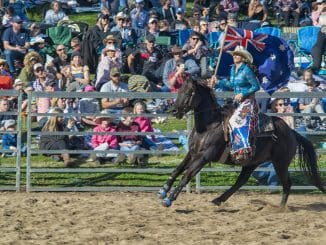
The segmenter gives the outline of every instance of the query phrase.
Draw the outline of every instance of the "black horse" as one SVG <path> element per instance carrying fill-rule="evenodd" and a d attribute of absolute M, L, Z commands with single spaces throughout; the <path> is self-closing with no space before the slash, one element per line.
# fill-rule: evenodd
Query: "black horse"
<path fill-rule="evenodd" d="M 200 80 L 196 81 L 189 79 L 183 85 L 179 91 L 172 112 L 179 120 L 190 110 L 194 110 L 194 128 L 191 133 L 189 139 L 189 151 L 182 162 L 177 167 L 173 172 L 163 187 L 159 192 L 159 197 L 163 199 L 163 205 L 169 207 L 189 181 L 201 170 L 206 163 L 213 161 L 227 162 L 233 164 L 228 157 L 223 161 L 225 155 L 228 156 L 225 152 L 227 145 L 224 135 L 223 122 L 225 116 L 230 116 L 231 111 L 225 113 L 226 110 L 218 105 L 213 90 L 207 87 L 204 80 Z M 211 201 L 215 204 L 219 205 L 226 200 L 243 185 L 247 182 L 253 171 L 262 163 L 268 161 L 273 162 L 274 167 L 283 187 L 283 193 L 281 202 L 281 206 L 285 206 L 288 198 L 291 186 L 291 182 L 288 172 L 288 167 L 295 156 L 298 147 L 299 150 L 299 164 L 304 173 L 317 188 L 323 192 L 325 192 L 318 170 L 316 153 L 311 142 L 293 130 L 279 117 L 272 117 L 272 121 L 274 125 L 274 137 L 258 137 L 256 143 L 256 152 L 254 158 L 249 162 L 241 164 L 242 168 L 241 172 L 233 186 L 218 197 Z M 167 196 L 175 180 L 182 172 L 184 174 L 178 186 Z"/>

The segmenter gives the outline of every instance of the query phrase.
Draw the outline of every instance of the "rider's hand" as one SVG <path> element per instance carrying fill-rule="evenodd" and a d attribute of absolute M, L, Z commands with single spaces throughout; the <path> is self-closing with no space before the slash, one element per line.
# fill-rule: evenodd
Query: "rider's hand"
<path fill-rule="evenodd" d="M 234 98 L 237 102 L 241 102 L 243 98 L 243 96 L 240 92 L 240 94 L 236 94 Z"/>

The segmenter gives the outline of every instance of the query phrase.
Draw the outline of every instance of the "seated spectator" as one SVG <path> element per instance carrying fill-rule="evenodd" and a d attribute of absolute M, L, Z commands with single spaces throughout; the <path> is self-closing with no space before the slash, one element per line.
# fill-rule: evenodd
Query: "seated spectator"
<path fill-rule="evenodd" d="M 209 7 L 202 7 L 201 21 L 202 20 L 204 20 L 208 22 L 210 18 L 209 13 L 210 11 Z"/>
<path fill-rule="evenodd" d="M 100 92 L 127 92 L 128 90 L 128 85 L 122 82 L 121 81 L 121 74 L 118 68 L 113 68 L 110 73 L 110 76 L 111 80 L 104 84 L 101 89 Z M 101 105 L 103 109 L 107 112 L 117 114 L 115 113 L 120 113 L 122 109 L 128 105 L 129 101 L 127 98 L 114 98 L 116 99 L 103 98 L 101 101 Z"/>
<path fill-rule="evenodd" d="M 130 18 L 128 17 L 127 16 L 123 24 L 124 30 L 124 32 L 122 36 L 122 40 L 123 40 L 122 44 L 122 48 L 125 49 L 134 47 L 136 45 L 138 37 L 135 29 L 133 28 L 132 27 L 132 23 Z"/>
<path fill-rule="evenodd" d="M 138 74 L 146 76 L 149 80 L 157 84 L 160 82 L 159 79 L 160 76 L 158 68 L 161 66 L 163 56 L 162 56 L 161 52 L 155 45 L 155 37 L 152 35 L 147 35 L 145 42 L 145 47 L 141 47 L 137 49 L 128 56 L 128 65 L 129 69 L 132 74 Z"/>
<path fill-rule="evenodd" d="M 97 91 L 101 90 L 101 87 L 110 80 L 110 73 L 113 68 L 121 69 L 122 67 L 122 62 L 119 54 L 117 50 L 113 44 L 109 44 L 104 48 L 103 53 L 103 57 L 98 66 L 97 70 L 96 81 L 95 86 Z"/>
<path fill-rule="evenodd" d="M 29 38 L 28 32 L 22 28 L 22 20 L 20 17 L 16 16 L 12 19 L 13 24 L 12 27 L 7 28 L 4 32 L 2 38 L 3 43 L 4 47 L 4 53 L 9 66 L 10 71 L 11 75 L 16 73 L 16 69 L 14 65 L 15 60 L 20 60 L 22 61 L 29 47 L 30 47 Z"/>
<path fill-rule="evenodd" d="M 0 85 L 0 89 L 12 89 L 13 81 L 12 75 L 8 72 L 8 68 L 6 60 L 2 59 L 0 59 L 0 79 L 1 83 Z"/>
<path fill-rule="evenodd" d="M 233 0 L 222 0 L 219 4 L 223 6 L 225 12 L 230 13 L 238 13 L 240 8 L 239 7 L 239 3 L 238 5 L 237 1 Z"/>
<path fill-rule="evenodd" d="M 28 22 L 29 21 L 26 15 L 26 11 L 25 2 L 21 0 L 9 0 L 8 8 L 9 7 L 13 7 L 15 15 L 19 16 L 24 22 Z"/>
<path fill-rule="evenodd" d="M 73 52 L 81 52 L 81 45 L 80 41 L 78 37 L 74 37 L 73 39 L 72 37 L 70 44 L 72 51 Z"/>
<path fill-rule="evenodd" d="M 70 55 L 68 55 L 66 47 L 63 45 L 61 44 L 56 47 L 56 52 L 57 56 L 48 64 L 47 69 L 49 69 L 50 72 L 54 74 L 59 81 L 62 81 L 64 77 L 64 76 L 62 73 L 62 69 L 66 66 L 70 64 L 71 58 L 70 60 Z"/>
<path fill-rule="evenodd" d="M 14 85 L 13 85 L 15 90 L 20 91 L 18 92 L 22 93 L 21 110 L 22 112 L 26 112 L 27 107 L 28 103 L 28 100 L 27 95 L 24 90 L 24 82 L 19 79 L 15 79 Z M 18 110 L 18 98 L 19 97 L 15 96 L 10 98 L 9 99 L 11 106 L 14 110 Z"/>
<path fill-rule="evenodd" d="M 119 147 L 118 144 L 117 136 L 108 134 L 103 135 L 99 135 L 93 134 L 91 141 L 92 146 L 94 150 L 103 151 L 112 149 L 117 151 Z M 116 126 L 112 121 L 105 111 L 103 111 L 101 116 L 97 116 L 95 120 L 96 125 L 97 125 L 93 130 L 93 132 L 108 132 L 108 133 L 112 132 L 116 132 Z M 98 160 L 100 164 L 104 164 L 106 159 L 109 158 L 113 160 L 114 161 L 117 156 L 117 154 L 113 153 L 96 153 L 97 159 Z"/>
<path fill-rule="evenodd" d="M 145 116 L 138 116 L 134 118 L 134 122 L 138 124 L 140 128 L 140 132 L 154 132 L 152 125 L 151 119 Z M 143 139 L 143 147 L 147 149 L 154 150 L 162 150 L 162 147 L 158 147 L 156 143 L 155 144 L 156 139 L 154 135 L 150 136 L 145 136 Z M 140 114 L 147 113 L 146 110 L 146 104 L 142 101 L 137 101 L 134 105 L 133 113 L 136 114 Z"/>
<path fill-rule="evenodd" d="M 132 151 L 141 150 L 141 146 L 143 141 L 143 137 L 138 135 L 119 135 L 118 140 L 121 152 L 122 151 L 128 151 L 126 152 Z M 117 130 L 119 132 L 140 132 L 140 127 L 138 123 L 134 122 L 132 117 L 128 115 L 132 113 L 132 108 L 124 108 L 122 111 L 122 115 L 121 120 L 118 125 Z M 132 153 L 122 153 L 127 155 L 128 157 L 129 164 L 136 165 L 138 161 L 139 165 L 143 166 L 147 164 L 147 159 L 148 158 L 143 155 Z M 119 162 L 116 163 L 121 163 L 124 161 L 123 156 L 119 157 Z"/>
<path fill-rule="evenodd" d="M 56 135 L 55 132 L 60 132 L 64 131 L 64 121 L 62 116 L 58 115 L 53 115 L 48 119 L 46 123 L 42 129 L 42 132 L 53 132 L 53 134 L 49 135 L 41 135 L 39 146 L 40 150 L 68 150 L 69 148 L 69 137 L 66 135 Z M 71 167 L 73 166 L 73 162 L 72 162 L 68 153 L 63 153 L 62 152 L 61 157 L 57 155 L 53 155 L 53 159 L 55 160 L 59 160 L 63 159 L 64 163 L 66 167 Z M 63 113 L 62 109 L 56 108 L 51 112 L 56 114 L 59 113 Z"/>
<path fill-rule="evenodd" d="M 299 108 L 302 114 L 303 113 L 314 113 L 312 112 L 321 113 L 325 113 L 323 107 L 319 98 L 301 98 L 299 101 Z M 304 92 L 316 92 L 320 91 L 317 87 L 321 84 L 313 79 L 312 79 L 306 83 L 307 87 L 307 90 Z M 319 116 L 323 124 L 325 124 L 326 122 L 326 117 L 324 116 Z M 310 117 L 306 117 L 306 123 L 309 127 L 311 117 L 309 116 Z"/>
<path fill-rule="evenodd" d="M 71 55 L 71 62 L 69 68 L 69 80 L 67 80 L 67 91 L 75 91 L 80 92 L 84 90 L 84 87 L 90 83 L 90 75 L 88 66 L 83 64 L 81 56 L 81 53 L 77 51 L 78 52 L 73 52 Z"/>
<path fill-rule="evenodd" d="M 6 115 L 2 113 L 4 113 L 12 111 L 12 108 L 10 108 L 10 104 L 7 98 L 1 97 L 0 98 L 0 129 L 1 131 L 5 130 L 5 128 L 4 126 L 6 122 L 7 121 L 13 119 L 11 120 L 16 120 L 17 118 L 17 116 L 15 115 Z"/>
<path fill-rule="evenodd" d="M 299 26 L 299 19 L 300 13 L 301 1 L 293 0 L 278 0 L 277 5 L 280 9 L 283 17 L 284 18 L 285 26 L 290 26 L 290 17 L 293 17 L 293 21 L 292 26 L 297 27 Z"/>
<path fill-rule="evenodd" d="M 292 107 L 290 105 L 286 105 L 285 100 L 280 98 L 276 99 L 274 99 L 271 104 L 271 112 L 274 113 L 281 113 L 279 114 L 286 113 L 292 113 L 293 111 Z M 292 116 L 285 116 L 279 115 L 278 117 L 282 118 L 287 124 L 291 129 L 294 129 L 294 120 Z"/>
<path fill-rule="evenodd" d="M 200 29 L 199 33 L 205 38 L 205 42 L 208 43 L 209 37 L 208 23 L 209 22 L 205 20 L 201 20 L 200 23 Z"/>
<path fill-rule="evenodd" d="M 52 1 L 51 4 L 51 9 L 50 9 L 46 12 L 44 20 L 46 24 L 55 25 L 60 21 L 67 17 L 67 16 L 61 8 L 61 3 L 58 1 Z"/>
<path fill-rule="evenodd" d="M 147 10 L 144 9 L 144 1 L 142 0 L 136 0 L 135 3 L 136 3 L 135 8 L 130 11 L 130 15 L 132 23 L 132 27 L 134 28 L 138 28 L 143 29 L 146 27 L 149 18 Z"/>
<path fill-rule="evenodd" d="M 248 17 L 249 17 L 251 21 L 257 21 L 262 23 L 263 22 L 267 20 L 267 10 L 263 4 L 258 0 L 251 0 L 248 7 Z"/>
<path fill-rule="evenodd" d="M 5 150 L 10 150 L 15 151 L 10 155 L 12 156 L 16 156 L 17 152 L 17 134 L 12 132 L 15 131 L 16 131 L 16 121 L 12 119 L 5 121 L 4 128 L 6 132 L 6 133 L 3 134 L 2 139 L 2 149 Z M 22 144 L 21 148 L 21 152 L 22 154 L 26 154 L 26 150 L 28 150 Z M 3 157 L 9 154 L 7 153 L 3 153 L 2 155 Z"/>
<path fill-rule="evenodd" d="M 211 15 L 209 21 L 213 21 L 223 19 L 227 19 L 228 12 L 227 14 L 226 10 L 225 12 L 224 9 L 223 5 L 218 4 L 218 5 L 215 6 L 213 14 Z"/>
<path fill-rule="evenodd" d="M 175 21 L 171 24 L 172 29 L 177 30 L 184 30 L 189 28 L 189 24 L 184 15 L 184 12 L 182 8 L 178 8 L 176 11 L 176 17 Z"/>
<path fill-rule="evenodd" d="M 238 27 L 238 23 L 237 19 L 238 17 L 236 13 L 229 13 L 227 19 L 227 25 L 234 27 L 238 28 L 236 27 Z"/>
<path fill-rule="evenodd" d="M 311 17 L 314 26 L 319 26 L 319 18 L 322 13 L 324 10 L 326 6 L 326 3 L 322 0 L 317 0 L 317 1 L 312 3 L 312 8 Z"/>
<path fill-rule="evenodd" d="M 152 35 L 156 37 L 160 35 L 160 32 L 158 24 L 158 20 L 154 18 L 150 18 L 148 24 L 148 28 L 146 32 L 146 35 Z"/>
<path fill-rule="evenodd" d="M 40 25 L 37 23 L 32 23 L 29 28 L 30 40 L 31 49 L 32 49 L 37 52 L 41 54 L 39 55 L 45 56 L 43 49 L 45 48 L 45 41 L 46 35 L 42 33 L 42 31 Z"/>
<path fill-rule="evenodd" d="M 168 76 L 169 86 L 171 92 L 176 93 L 177 93 L 185 81 L 187 74 L 185 68 L 185 61 L 182 59 L 181 59 L 176 62 L 176 67 L 175 71 L 171 72 Z"/>
<path fill-rule="evenodd" d="M 171 5 L 171 0 L 161 0 L 162 6 L 163 7 L 158 9 L 159 19 L 161 20 L 166 19 L 168 21 L 170 25 L 175 21 L 175 10 Z"/>
<path fill-rule="evenodd" d="M 36 79 L 34 72 L 33 67 L 36 63 L 43 63 L 43 59 L 42 58 L 37 52 L 31 51 L 29 52 L 28 52 L 24 58 L 24 66 L 20 73 L 18 77 L 20 80 L 24 82 L 25 86 L 26 86 L 30 83 Z"/>
<path fill-rule="evenodd" d="M 165 92 L 170 91 L 170 85 L 168 79 L 169 74 L 174 71 L 175 71 L 176 67 L 176 64 L 182 57 L 183 52 L 181 48 L 175 45 L 176 46 L 173 46 L 171 50 L 173 57 L 167 61 L 166 62 L 164 66 L 163 75 L 163 81 L 164 85 L 165 86 L 161 87 L 161 91 Z M 185 70 L 195 78 L 199 73 L 200 69 L 196 62 L 192 59 L 189 58 L 185 60 Z"/>
<path fill-rule="evenodd" d="M 194 8 L 192 14 L 192 16 L 188 19 L 189 21 L 189 23 L 199 22 L 201 17 L 201 12 L 198 8 Z"/>
<path fill-rule="evenodd" d="M 182 48 L 184 52 L 184 58 L 187 59 L 191 58 L 192 59 L 196 61 L 196 63 L 200 65 L 201 71 L 201 76 L 205 76 L 205 75 L 207 71 L 207 61 L 208 49 L 201 37 L 201 34 L 197 32 L 192 32 L 187 42 Z"/>
<path fill-rule="evenodd" d="M 78 112 L 81 113 L 96 113 L 100 112 L 100 107 L 99 100 L 96 98 L 83 98 L 78 101 Z M 83 115 L 81 117 L 81 121 L 84 125 L 91 126 L 96 126 L 95 120 L 95 116 Z M 90 93 L 95 91 L 95 87 L 91 85 L 86 85 L 83 92 Z"/>
<path fill-rule="evenodd" d="M 311 68 L 316 74 L 321 68 L 322 60 L 322 58 L 326 51 L 326 12 L 325 12 L 319 16 L 319 24 L 321 27 L 321 28 L 318 34 L 317 40 L 311 51 L 311 53 L 313 60 L 313 64 Z"/>
<path fill-rule="evenodd" d="M 15 15 L 14 8 L 11 6 L 7 6 L 9 7 L 5 8 L 3 17 L 2 18 L 2 26 L 6 27 L 10 27 L 12 24 L 12 20 Z"/>

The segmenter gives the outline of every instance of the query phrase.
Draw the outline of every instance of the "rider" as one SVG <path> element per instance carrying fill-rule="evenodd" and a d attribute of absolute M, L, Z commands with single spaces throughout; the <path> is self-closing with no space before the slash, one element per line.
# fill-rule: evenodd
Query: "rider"
<path fill-rule="evenodd" d="M 253 57 L 246 49 L 241 46 L 237 46 L 234 51 L 229 52 L 233 57 L 234 64 L 232 66 L 230 74 L 230 80 L 220 80 L 214 79 L 218 85 L 233 89 L 235 94 L 234 99 L 237 107 L 229 120 L 229 131 L 231 142 L 231 156 L 234 161 L 241 161 L 253 158 L 255 150 L 255 133 L 257 129 L 257 125 L 258 107 L 255 98 L 255 92 L 259 90 L 260 86 L 253 69 Z"/>

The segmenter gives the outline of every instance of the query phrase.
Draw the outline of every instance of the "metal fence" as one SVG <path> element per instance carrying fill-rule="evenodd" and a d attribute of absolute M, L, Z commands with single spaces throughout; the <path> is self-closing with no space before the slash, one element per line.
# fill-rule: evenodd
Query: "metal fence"
<path fill-rule="evenodd" d="M 88 168 L 83 167 L 79 168 L 42 168 L 34 167 L 32 161 L 32 155 L 43 154 L 55 154 L 68 153 L 72 154 L 93 153 L 102 153 L 104 151 L 82 150 L 48 151 L 32 148 L 32 139 L 34 137 L 49 133 L 33 130 L 32 118 L 38 116 L 51 116 L 51 113 L 40 113 L 32 112 L 32 104 L 35 99 L 43 97 L 50 98 L 128 98 L 151 99 L 155 98 L 168 99 L 176 98 L 176 94 L 166 93 L 99 93 L 95 92 L 89 93 L 79 93 L 57 92 L 52 93 L 34 92 L 28 93 L 28 111 L 26 125 L 27 123 L 27 146 L 26 169 L 26 192 L 35 191 L 148 191 L 157 190 L 161 187 L 137 187 L 127 186 L 123 187 L 111 186 L 96 187 L 92 186 L 83 186 L 77 187 L 73 186 L 63 187 L 43 187 L 31 184 L 34 174 L 57 173 L 117 173 L 142 173 L 165 174 L 173 172 L 173 168 L 131 168 L 108 168 L 104 167 Z M 238 172 L 241 168 L 231 168 L 204 168 L 196 177 L 195 187 L 197 191 L 216 189 L 226 189 L 230 186 L 205 186 L 201 185 L 201 173 L 206 172 Z M 273 94 L 273 98 L 322 98 L 326 97 L 326 93 L 322 92 L 315 92 L 311 93 L 277 93 Z M 16 172 L 16 184 L 15 188 L 7 188 L 6 190 L 19 190 L 21 178 L 20 177 L 20 168 L 21 156 L 19 151 L 17 151 L 16 162 L 16 168 L 1 168 L 1 171 L 12 171 Z M 189 133 L 192 128 L 192 117 L 187 115 L 187 131 L 183 132 L 145 133 L 135 133 L 139 135 L 149 135 L 162 134 L 168 137 L 175 137 Z M 18 116 L 17 133 L 19 148 L 21 144 L 22 121 L 21 114 L 21 107 L 19 106 L 16 115 Z M 159 154 L 184 154 L 186 151 L 169 152 L 141 150 L 133 153 L 156 155 Z M 54 134 L 75 135 L 88 135 L 93 132 L 57 132 Z M 84 114 L 76 113 L 64 113 L 63 116 L 95 116 L 100 114 L 92 113 Z M 217 93 L 218 98 L 227 98 L 232 97 L 232 93 L 224 93 Z M 299 113 L 290 113 L 287 115 L 302 116 L 322 115 L 315 113 L 303 114 Z M 244 186 L 243 189 L 266 189 L 266 186 Z M 316 189 L 312 186 L 294 186 L 293 189 Z M 144 116 L 152 117 L 167 116 L 167 114 L 141 114 Z M 265 93 L 258 93 L 256 98 L 269 98 L 270 96 Z M 326 132 L 306 132 L 306 134 L 315 135 L 326 135 Z M 108 150 L 103 153 L 117 153 L 121 151 Z M 7 95 L 13 91 L 7 91 L 2 94 L 0 90 L 0 94 Z M 300 171 L 295 168 L 288 171 Z M 124 134 L 122 133 L 110 133 L 113 134 Z M 188 190 L 190 190 L 190 185 L 187 186 Z M 324 150 L 318 151 L 322 154 Z M 326 171 L 324 168 L 320 171 Z M 17 96 L 17 92 L 13 93 Z M 261 168 L 257 170 L 265 170 Z M 19 97 L 21 102 L 21 95 Z M 179 163 L 177 161 L 172 163 Z M 5 189 L 5 187 L 0 188 Z"/>

